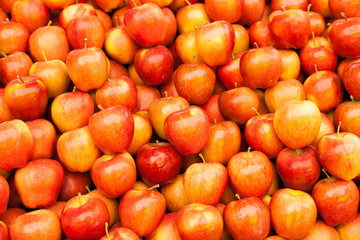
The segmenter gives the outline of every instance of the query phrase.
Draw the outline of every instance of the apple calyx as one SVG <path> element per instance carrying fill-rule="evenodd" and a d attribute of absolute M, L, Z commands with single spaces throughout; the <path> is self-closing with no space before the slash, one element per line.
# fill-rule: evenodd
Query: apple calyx
<path fill-rule="evenodd" d="M 160 185 L 158 184 L 155 185 L 147 189 L 148 190 L 152 190 L 160 187 Z"/>
<path fill-rule="evenodd" d="M 47 62 L 48 61 L 44 52 L 44 50 L 41 50 L 41 53 L 43 57 L 45 62 Z"/>
<path fill-rule="evenodd" d="M 253 107 L 252 106 L 252 110 L 258 115 L 261 120 L 263 119 L 263 118 L 259 112 Z"/>
<path fill-rule="evenodd" d="M 342 123 L 340 120 L 337 128 L 337 138 L 340 138 L 340 134 L 339 136 L 341 124 Z"/>
<path fill-rule="evenodd" d="M 206 162 L 202 154 L 200 153 L 198 154 L 201 159 L 202 159 L 203 163 L 207 163 Z"/>

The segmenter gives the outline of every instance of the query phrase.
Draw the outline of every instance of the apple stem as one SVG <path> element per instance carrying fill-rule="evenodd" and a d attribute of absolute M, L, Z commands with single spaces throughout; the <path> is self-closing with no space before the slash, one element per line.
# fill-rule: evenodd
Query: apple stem
<path fill-rule="evenodd" d="M 237 192 L 235 195 L 235 197 L 239 200 L 241 200 L 240 196 Z"/>
<path fill-rule="evenodd" d="M 86 37 L 84 40 L 84 46 L 85 50 L 87 47 L 87 43 L 88 39 Z"/>
<path fill-rule="evenodd" d="M 43 57 L 45 62 L 47 62 L 48 61 L 44 52 L 44 50 L 41 50 L 41 53 Z"/>
<path fill-rule="evenodd" d="M 317 64 L 314 64 L 315 72 L 318 72 Z"/>
<path fill-rule="evenodd" d="M 344 12 L 341 12 L 340 14 L 347 22 L 347 18 Z"/>
<path fill-rule="evenodd" d="M 3 55 L 3 57 L 7 57 L 7 55 L 2 51 L 0 51 L 1 55 Z"/>
<path fill-rule="evenodd" d="M 186 4 L 190 5 L 188 6 L 193 5 L 187 0 L 185 0 Z"/>
<path fill-rule="evenodd" d="M 205 19 L 204 23 L 209 24 L 210 22 L 206 20 Z"/>
<path fill-rule="evenodd" d="M 312 36 L 315 47 L 317 47 L 317 44 L 316 43 L 314 31 L 312 31 Z"/>
<path fill-rule="evenodd" d="M 340 121 L 337 128 L 337 137 L 338 139 L 340 137 L 339 132 L 340 134 L 340 130 L 341 124 L 343 122 Z"/>
<path fill-rule="evenodd" d="M 250 156 L 251 147 L 248 147 L 247 152 L 248 156 Z"/>
<path fill-rule="evenodd" d="M 136 7 L 137 7 L 137 3 L 136 5 L 135 0 L 132 0 L 133 5 Z"/>
<path fill-rule="evenodd" d="M 350 98 L 353 103 L 355 101 L 353 95 L 350 95 Z"/>
<path fill-rule="evenodd" d="M 263 119 L 263 118 L 257 110 L 253 107 L 252 106 L 252 110 L 258 115 L 261 120 Z"/>
<path fill-rule="evenodd" d="M 307 13 L 309 14 L 311 6 L 313 5 L 311 4 L 309 4 L 307 8 Z"/>
<path fill-rule="evenodd" d="M 206 162 L 202 154 L 200 153 L 198 154 L 201 159 L 202 159 L 203 163 L 207 163 Z"/>
<path fill-rule="evenodd" d="M 89 194 L 91 191 L 88 185 L 86 185 L 85 188 L 88 192 Z"/>
<path fill-rule="evenodd" d="M 78 4 L 78 0 L 76 0 L 75 3 L 76 4 Z"/>
<path fill-rule="evenodd" d="M 238 87 L 237 84 L 237 82 L 234 83 L 236 89 Z"/>
<path fill-rule="evenodd" d="M 105 228 L 106 236 L 109 237 L 107 238 L 111 240 L 111 238 L 109 234 L 108 229 L 109 225 L 108 222 L 105 222 Z"/>
<path fill-rule="evenodd" d="M 231 56 L 231 60 L 233 60 L 235 57 L 234 53 L 232 52 Z"/>
<path fill-rule="evenodd" d="M 322 170 L 328 179 L 332 179 L 331 178 L 325 169 L 326 168 L 322 168 Z"/>
<path fill-rule="evenodd" d="M 104 110 L 104 109 L 101 105 L 97 105 L 97 106 L 100 110 Z"/>
<path fill-rule="evenodd" d="M 52 23 L 52 21 L 50 19 L 47 25 L 49 27 Z"/>
<path fill-rule="evenodd" d="M 148 190 L 152 190 L 160 187 L 160 186 L 161 185 L 157 184 L 149 188 L 148 189 Z"/>
<path fill-rule="evenodd" d="M 301 155 L 302 153 L 301 149 L 295 149 L 296 156 L 297 155 Z"/>
<path fill-rule="evenodd" d="M 217 123 L 217 122 L 216 118 L 213 119 L 215 126 Z"/>
<path fill-rule="evenodd" d="M 300 93 L 300 89 L 297 90 L 296 102 L 299 102 Z"/>
<path fill-rule="evenodd" d="M 281 6 L 281 9 L 284 11 L 286 11 L 286 8 L 283 6 Z"/>
<path fill-rule="evenodd" d="M 258 44 L 256 43 L 258 42 L 254 42 L 255 47 L 258 48 L 259 48 Z"/>
<path fill-rule="evenodd" d="M 10 21 L 9 18 L 6 18 L 5 21 L 8 22 Z"/>
<path fill-rule="evenodd" d="M 25 83 L 24 82 L 20 76 L 18 75 L 17 74 L 17 79 L 21 81 L 21 83 Z"/>
<path fill-rule="evenodd" d="M 168 92 L 166 91 L 164 91 L 165 98 L 168 98 Z"/>
<path fill-rule="evenodd" d="M 157 140 L 155 140 L 156 144 L 159 144 L 159 141 Z"/>
<path fill-rule="evenodd" d="M 82 205 L 81 197 L 81 193 L 79 191 L 78 193 L 78 197 L 80 205 Z"/>
<path fill-rule="evenodd" d="M 118 17 L 116 16 L 114 18 L 115 20 L 115 24 L 117 28 L 119 26 L 118 21 Z"/>

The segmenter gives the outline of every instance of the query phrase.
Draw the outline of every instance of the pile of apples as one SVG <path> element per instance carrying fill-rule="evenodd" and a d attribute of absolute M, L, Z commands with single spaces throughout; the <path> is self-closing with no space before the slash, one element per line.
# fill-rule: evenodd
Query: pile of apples
<path fill-rule="evenodd" d="M 360 188 L 360 35 L 360 1 L 353 0 L 114 0 L 0 0 L 0 239 L 55 240 L 63 239 L 80 240 L 133 240 L 137 239 L 152 240 L 263 240 L 295 239 L 320 240 L 360 240 L 359 192 Z"/>

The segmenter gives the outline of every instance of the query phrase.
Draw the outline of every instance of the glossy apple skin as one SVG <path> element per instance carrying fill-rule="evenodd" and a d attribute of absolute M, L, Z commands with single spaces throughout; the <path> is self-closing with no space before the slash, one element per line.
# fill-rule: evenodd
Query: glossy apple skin
<path fill-rule="evenodd" d="M 31 59 L 26 53 L 17 51 L 5 57 L 1 58 L 0 59 L 0 75 L 1 81 L 3 86 L 5 86 L 11 81 L 17 78 L 17 76 L 24 77 L 29 75 L 29 71 L 33 63 Z"/>
<path fill-rule="evenodd" d="M 17 170 L 15 174 L 15 185 L 23 204 L 28 208 L 34 209 L 40 207 L 47 207 L 51 205 L 56 202 L 57 197 L 63 182 L 64 176 L 64 172 L 63 168 L 59 162 L 54 160 L 48 159 L 39 159 L 28 162 L 25 167 Z"/>
<path fill-rule="evenodd" d="M 341 19 L 342 18 L 341 14 L 344 13 L 347 18 L 358 17 L 360 17 L 360 4 L 358 1 L 350 0 L 343 0 L 339 1 L 333 0 L 329 0 L 328 2 L 329 8 L 331 12 L 337 19 Z"/>
<path fill-rule="evenodd" d="M 346 66 L 342 75 L 343 85 L 344 83 L 345 88 L 349 94 L 356 98 L 360 98 L 360 92 L 359 94 L 360 88 L 360 84 L 356 81 L 360 75 L 360 62 L 353 62 Z"/>
<path fill-rule="evenodd" d="M 206 24 L 200 27 L 196 32 L 196 41 L 200 56 L 203 61 L 211 67 L 213 67 L 225 64 L 229 62 L 233 49 L 235 45 L 235 33 L 233 28 L 231 24 L 225 21 L 221 20 L 222 21 L 216 21 L 212 23 Z M 208 50 L 211 49 L 211 51 Z"/>
<path fill-rule="evenodd" d="M 205 111 L 209 118 L 210 123 L 215 124 L 215 122 L 218 123 L 220 123 L 224 121 L 224 119 L 220 112 L 218 101 L 220 94 L 213 94 L 205 104 L 201 105 L 201 108 Z"/>
<path fill-rule="evenodd" d="M 321 124 L 320 129 L 318 135 L 316 139 L 312 144 L 312 146 L 316 147 L 318 142 L 321 137 L 329 133 L 334 133 L 335 131 L 334 125 L 331 119 L 326 115 L 327 114 L 321 113 Z"/>
<path fill-rule="evenodd" d="M 46 27 L 41 27 L 37 29 L 30 35 L 29 42 L 29 48 L 31 55 L 35 61 L 45 61 L 44 56 L 43 58 L 42 51 L 43 51 L 48 61 L 49 60 L 53 60 L 58 59 L 65 62 L 67 56 L 70 51 L 70 46 L 64 29 L 58 26 L 44 26 Z"/>
<path fill-rule="evenodd" d="M 201 150 L 202 155 L 207 162 L 219 162 L 223 164 L 223 165 L 227 165 L 227 163 L 232 156 L 239 152 L 240 148 L 241 140 L 241 136 L 239 127 L 235 123 L 231 121 L 224 121 L 219 123 L 211 124 L 210 129 L 210 135 L 208 144 Z"/>
<path fill-rule="evenodd" d="M 127 30 L 130 35 L 140 46 L 145 47 L 149 47 L 161 44 L 165 38 L 166 30 L 164 23 L 164 14 L 159 6 L 153 3 L 146 3 L 140 6 L 132 8 L 125 12 L 124 17 L 124 24 Z"/>
<path fill-rule="evenodd" d="M 196 32 L 186 32 L 181 34 L 176 38 L 175 43 L 175 50 L 177 55 L 183 64 L 184 63 L 193 63 L 191 64 L 197 63 L 201 63 L 205 62 L 201 59 L 199 52 L 199 50 L 196 43 Z"/>
<path fill-rule="evenodd" d="M 328 134 L 322 137 L 318 142 L 316 150 L 318 159 L 321 165 L 332 175 L 338 178 L 345 180 L 350 180 L 354 178 L 359 175 L 360 169 L 360 156 L 359 150 L 360 138 L 356 135 L 351 133 L 345 132 L 336 133 Z"/>
<path fill-rule="evenodd" d="M 279 154 L 276 160 L 276 167 L 278 172 L 284 183 L 285 187 L 306 192 L 310 192 L 317 181 L 320 175 L 321 171 L 321 167 L 316 157 L 315 147 L 306 147 L 302 149 L 295 150 L 288 148 L 283 149 Z"/>
<path fill-rule="evenodd" d="M 0 51 L 6 54 L 7 55 L 11 54 L 17 51 L 26 52 L 28 45 L 29 35 L 29 31 L 23 24 L 15 22 L 9 22 L 3 21 L 5 22 L 0 22 Z"/>
<path fill-rule="evenodd" d="M 195 106 L 191 106 L 187 108 L 173 113 L 168 116 L 165 121 L 164 126 L 165 135 L 169 141 L 181 155 L 185 155 L 194 154 L 200 152 L 203 147 L 208 143 L 209 139 L 209 133 L 210 125 L 208 117 L 205 112 L 199 107 Z"/>
<path fill-rule="evenodd" d="M 113 60 L 109 60 L 110 64 L 110 69 L 111 69 L 109 77 L 110 79 L 113 78 L 118 78 L 124 76 L 130 77 L 127 69 L 128 68 L 123 65 Z"/>
<path fill-rule="evenodd" d="M 91 97 L 88 93 L 80 91 L 73 92 L 68 92 L 58 95 L 53 101 L 51 107 L 51 115 L 52 119 L 59 131 L 63 133 L 77 129 L 83 127 L 87 125 L 90 118 L 94 113 L 94 103 Z"/>
<path fill-rule="evenodd" d="M 130 154 L 125 152 L 114 155 L 104 155 L 95 161 L 92 167 L 91 172 L 92 179 L 96 187 L 107 195 L 113 198 L 117 198 L 133 188 L 136 180 L 136 168 L 134 160 Z"/>
<path fill-rule="evenodd" d="M 64 178 L 63 183 L 59 192 L 58 199 L 60 201 L 67 201 L 71 198 L 75 196 L 80 192 L 81 194 L 85 194 L 89 191 L 86 190 L 86 186 L 90 187 L 91 185 L 91 181 L 90 176 L 88 172 L 83 173 L 77 172 L 72 173 L 66 169 L 64 169 Z"/>
<path fill-rule="evenodd" d="M 257 115 L 248 120 L 245 126 L 244 132 L 246 141 L 252 149 L 256 150 L 261 151 L 267 155 L 271 159 L 277 157 L 279 153 L 285 146 L 280 140 L 277 136 L 274 128 L 273 123 L 274 114 L 270 113 L 271 114 L 267 114 L 259 116 Z"/>
<path fill-rule="evenodd" d="M 255 197 L 250 197 L 240 200 L 231 202 L 225 206 L 224 213 L 224 222 L 232 237 L 237 240 L 238 239 L 250 240 L 253 239 L 262 239 L 267 236 L 270 230 L 270 214 L 268 206 L 259 198 Z M 251 221 L 255 218 L 258 221 Z"/>
<path fill-rule="evenodd" d="M 157 229 L 148 237 L 145 238 L 145 240 L 160 240 L 164 239 L 173 240 L 181 240 L 181 239 L 178 232 L 176 224 L 176 220 L 177 212 L 176 212 L 166 214 L 165 215 L 162 221 L 159 225 Z"/>
<path fill-rule="evenodd" d="M 183 181 L 183 174 L 179 174 L 173 181 L 167 184 L 161 186 L 161 192 L 165 199 L 166 203 L 166 208 L 171 212 L 178 212 L 180 209 L 182 207 L 189 204 L 189 201 L 185 193 Z"/>
<path fill-rule="evenodd" d="M 216 80 L 216 76 L 214 72 L 210 67 L 203 63 L 193 64 L 183 64 L 178 67 L 175 73 L 174 78 L 174 82 L 176 89 L 180 96 L 184 98 L 191 104 L 201 105 L 205 103 L 211 96 L 213 92 L 215 85 Z"/>
<path fill-rule="evenodd" d="M 8 207 L 5 213 L 0 219 L 7 227 L 7 229 L 10 229 L 11 225 L 17 217 L 22 215 L 26 213 L 26 211 L 21 208 L 14 208 Z"/>
<path fill-rule="evenodd" d="M 157 99 L 160 99 L 161 97 L 159 90 L 155 87 L 149 86 L 142 84 L 138 84 L 140 85 L 136 85 L 138 95 L 137 102 L 137 111 L 148 111 L 151 104 L 151 103 Z"/>
<path fill-rule="evenodd" d="M 245 0 L 239 0 L 231 2 L 229 2 L 221 0 L 206 0 L 205 3 L 206 10 L 212 20 L 215 21 L 224 20 L 230 23 L 234 23 L 240 20 L 241 17 L 243 13 L 244 4 Z"/>
<path fill-rule="evenodd" d="M 340 224 L 343 224 L 352 220 L 356 217 L 358 211 L 359 203 L 359 192 L 356 185 L 352 180 L 346 181 L 332 177 L 323 179 L 316 183 L 312 191 L 312 196 L 316 204 L 318 212 L 322 218 L 328 225 L 332 226 L 336 226 Z"/>
<path fill-rule="evenodd" d="M 321 220 L 317 220 L 314 226 L 308 235 L 304 238 L 301 240 L 314 240 L 319 239 L 336 240 L 340 240 L 339 234 L 337 232 L 334 228 L 325 223 Z"/>
<path fill-rule="evenodd" d="M 115 228 L 111 228 L 113 229 L 109 230 L 109 235 L 111 240 L 120 240 L 124 239 L 131 240 L 141 240 L 137 234 L 128 228 L 122 227 L 117 227 Z M 109 240 L 109 236 L 105 235 L 99 240 Z"/>
<path fill-rule="evenodd" d="M 108 209 L 103 201 L 95 197 L 87 195 L 81 195 L 72 198 L 67 202 L 63 210 L 61 217 L 61 223 L 62 229 L 65 234 L 68 238 L 76 240 L 77 239 L 100 239 L 105 233 L 105 222 L 109 222 L 110 218 Z"/>
<path fill-rule="evenodd" d="M 241 17 L 239 22 L 241 25 L 245 25 L 250 26 L 254 23 L 261 20 L 262 16 L 264 15 L 265 9 L 265 1 L 263 0 L 244 0 L 243 11 L 243 13 Z"/>
<path fill-rule="evenodd" d="M 296 48 L 294 49 L 302 48 L 306 43 L 311 33 L 309 17 L 305 11 L 298 9 L 289 9 L 291 10 L 279 11 L 275 11 L 270 14 L 269 19 L 269 29 L 273 36 L 276 41 L 277 45 L 281 48 L 289 49 L 290 48 Z"/>
<path fill-rule="evenodd" d="M 31 134 L 30 130 L 26 124 L 22 120 L 15 119 L 0 124 L 0 168 L 6 171 L 9 171 L 15 168 L 20 168 L 24 167 L 31 156 L 33 148 L 33 138 Z M 21 151 L 18 150 L 21 149 Z"/>
<path fill-rule="evenodd" d="M 227 64 L 217 67 L 217 68 L 216 72 L 219 79 L 224 85 L 227 90 L 229 90 L 235 88 L 235 83 L 237 87 L 243 87 L 244 85 L 244 81 L 240 71 L 240 59 L 243 53 L 239 53 L 239 55 L 235 58 L 230 60 Z"/>
<path fill-rule="evenodd" d="M 5 101 L 4 100 L 4 88 L 1 88 L 0 91 L 0 123 L 2 123 L 14 119 L 14 117 L 9 110 L 7 105 Z"/>
<path fill-rule="evenodd" d="M 164 19 L 166 28 L 165 35 L 164 39 L 162 43 L 163 46 L 168 46 L 172 44 L 173 43 L 177 33 L 177 27 L 176 18 L 174 13 L 170 8 L 166 7 L 165 7 L 161 9 L 164 15 Z"/>
<path fill-rule="evenodd" d="M 0 223 L 0 238 L 4 240 L 9 240 L 9 235 L 8 228 L 1 220 Z"/>
<path fill-rule="evenodd" d="M 136 165 L 138 172 L 140 176 L 144 182 L 151 186 L 158 184 L 163 185 L 174 179 L 178 175 L 180 170 L 181 160 L 179 153 L 168 143 L 163 142 L 159 142 L 155 143 L 150 143 L 146 144 L 141 148 L 137 154 L 136 161 Z"/>
<path fill-rule="evenodd" d="M 340 120 L 341 122 L 340 130 L 346 132 L 350 132 L 360 137 L 360 127 L 356 120 L 360 119 L 360 103 L 357 101 L 344 101 L 344 102 L 338 105 L 335 110 L 334 115 L 334 125 L 338 127 Z"/>
<path fill-rule="evenodd" d="M 93 6 L 89 4 L 85 3 L 77 3 L 79 4 L 74 4 L 70 5 L 65 8 L 60 12 L 59 17 L 60 26 L 66 30 L 68 25 L 70 21 L 78 17 L 85 16 L 97 16 L 97 14 Z"/>
<path fill-rule="evenodd" d="M 127 108 L 130 112 L 134 112 L 136 108 L 137 100 L 137 92 L 136 87 L 133 81 L 129 77 L 123 76 L 122 77 L 109 79 L 96 91 L 96 104 L 101 106 L 102 108 L 106 108 L 117 105 L 121 105 Z"/>
<path fill-rule="evenodd" d="M 308 14 L 310 22 L 311 30 L 313 33 L 314 31 L 314 36 L 319 37 L 323 35 L 325 31 L 326 27 L 325 21 L 323 16 L 320 13 L 312 11 L 309 11 Z"/>
<path fill-rule="evenodd" d="M 72 50 L 68 55 L 66 59 L 66 64 L 69 75 L 75 86 L 82 91 L 86 92 L 92 89 L 96 89 L 102 86 L 108 76 L 107 72 L 108 64 L 107 58 L 105 54 L 102 50 L 98 48 L 92 47 L 93 48 L 88 48 Z"/>
<path fill-rule="evenodd" d="M 10 13 L 11 13 L 11 11 L 13 4 L 18 0 L 7 0 L 5 1 L 0 1 L 0 6 L 5 12 Z"/>
<path fill-rule="evenodd" d="M 26 0 L 22 1 L 19 1 L 15 2 L 11 10 L 12 20 L 16 22 L 24 24 L 28 29 L 30 33 L 35 31 L 38 28 L 44 26 L 49 22 L 50 18 L 50 12 L 47 8 L 41 1 L 35 0 Z M 36 13 L 38 14 L 33 14 Z"/>
<path fill-rule="evenodd" d="M 304 192 L 297 190 L 293 190 L 288 188 L 284 188 L 279 190 L 275 192 L 271 199 L 269 207 L 272 225 L 278 235 L 287 238 L 300 239 L 305 237 L 310 232 L 314 225 L 316 221 L 317 215 L 317 210 L 316 205 L 314 201 L 310 195 Z"/>
<path fill-rule="evenodd" d="M 60 0 L 62 1 L 54 0 L 43 0 L 42 2 L 51 10 L 60 10 L 67 7 L 69 5 L 74 3 L 74 0 Z"/>
<path fill-rule="evenodd" d="M 274 120 L 274 125 L 275 131 L 281 141 L 287 146 L 293 149 L 299 149 L 311 144 L 316 138 L 320 129 L 321 121 L 321 115 L 319 110 L 317 106 L 312 102 L 308 100 L 302 101 L 295 100 L 284 103 L 275 111 Z"/>
<path fill-rule="evenodd" d="M 156 191 L 148 190 L 129 190 L 121 199 L 119 207 L 120 221 L 123 225 L 125 227 L 129 228 L 135 232 L 140 237 L 149 235 L 158 227 L 162 220 L 165 214 L 166 209 L 166 205 L 164 197 L 160 193 Z"/>
<path fill-rule="evenodd" d="M 115 105 L 117 106 L 110 107 L 94 114 L 90 119 L 88 124 L 90 133 L 95 143 L 103 153 L 107 154 L 121 152 L 126 151 L 130 144 L 131 143 L 134 131 L 134 121 L 132 117 L 131 112 L 126 108 L 120 105 Z"/>
<path fill-rule="evenodd" d="M 7 207 L 10 194 L 10 190 L 9 185 L 5 178 L 1 176 L 0 177 L 0 190 L 2 198 L 0 200 L 0 218 L 2 218 L 6 212 L 7 211 Z"/>
<path fill-rule="evenodd" d="M 346 240 L 350 240 L 355 239 L 360 237 L 360 214 L 359 212 L 356 217 L 356 218 L 349 222 L 341 225 L 336 228 L 338 233 L 340 237 L 340 239 Z"/>
<path fill-rule="evenodd" d="M 277 44 L 272 34 L 269 29 L 268 24 L 268 20 L 262 20 L 252 24 L 249 29 L 249 34 L 250 42 L 252 47 L 256 47 L 255 44 L 256 42 L 259 47 L 268 47 L 272 46 L 277 48 Z"/>
<path fill-rule="evenodd" d="M 148 118 L 140 113 L 137 113 L 132 115 L 132 116 L 134 120 L 134 132 L 132 140 L 130 145 L 128 149 L 126 150 L 134 157 L 141 147 L 150 141 L 153 135 L 153 129 L 151 123 Z"/>
<path fill-rule="evenodd" d="M 347 18 L 346 20 L 342 19 L 334 21 L 327 30 L 327 34 L 326 35 L 329 40 L 332 47 L 335 53 L 342 57 L 356 58 L 360 56 L 360 50 L 356 46 L 360 43 L 360 39 L 357 37 L 360 32 L 360 18 Z"/>
<path fill-rule="evenodd" d="M 255 108 L 258 112 L 260 103 L 257 94 L 251 89 L 247 87 L 241 87 L 233 89 L 224 92 L 220 94 L 219 101 L 219 108 L 222 115 L 224 119 L 233 121 L 239 125 L 244 125 L 252 117 L 257 114 L 251 108 Z"/>
<path fill-rule="evenodd" d="M 34 120 L 25 122 L 29 129 L 33 137 L 33 149 L 31 157 L 30 160 L 43 159 L 51 158 L 54 154 L 55 145 L 56 139 L 56 131 L 52 123 L 47 120 L 43 119 L 38 119 Z"/>
<path fill-rule="evenodd" d="M 214 206 L 198 203 L 194 203 L 185 206 L 180 209 L 176 217 L 176 224 L 181 240 L 212 240 L 219 239 L 221 235 L 224 226 L 222 217 L 218 210 Z"/>
<path fill-rule="evenodd" d="M 135 70 L 139 75 L 146 85 L 158 85 L 163 84 L 168 82 L 171 76 L 173 70 L 173 66 L 174 62 L 173 57 L 169 49 L 161 45 L 151 48 L 143 48 L 137 51 L 134 60 Z"/>
<path fill-rule="evenodd" d="M 206 24 L 208 23 L 206 22 L 211 22 L 211 20 L 206 10 L 205 4 L 203 3 L 195 3 L 191 5 L 187 5 L 179 9 L 176 14 L 176 18 L 178 27 L 178 30 L 180 34 L 188 32 L 194 32 L 202 26 Z"/>
<path fill-rule="evenodd" d="M 84 127 L 63 133 L 59 138 L 57 142 L 57 151 L 60 161 L 68 171 L 72 172 L 86 172 L 90 170 L 95 160 L 100 157 L 101 153 L 95 144 L 93 140 L 89 131 L 88 126 Z"/>
<path fill-rule="evenodd" d="M 273 171 L 270 160 L 268 158 L 265 154 L 259 151 L 252 151 L 250 152 L 241 152 L 236 154 L 229 160 L 227 168 L 230 182 L 235 191 L 235 192 L 239 194 L 241 198 L 252 197 L 261 197 L 266 194 L 269 190 L 272 182 L 273 176 Z"/>
<path fill-rule="evenodd" d="M 94 3 L 106 12 L 112 12 L 114 10 L 123 6 L 125 1 L 123 0 L 110 1 L 98 0 L 94 0 Z"/>
<path fill-rule="evenodd" d="M 309 0 L 309 3 L 312 4 L 311 9 L 312 11 L 320 13 L 324 18 L 333 17 L 333 16 L 330 10 L 329 5 L 329 0 Z"/>
<path fill-rule="evenodd" d="M 195 163 L 189 166 L 185 171 L 183 180 L 185 193 L 190 203 L 200 203 L 210 205 L 215 205 L 220 202 L 221 197 L 225 190 L 226 186 L 228 182 L 228 177 L 227 170 L 221 163 L 217 162 L 206 162 L 204 163 Z M 204 178 L 208 180 L 204 183 Z"/>
<path fill-rule="evenodd" d="M 282 68 L 282 72 L 280 76 L 279 81 L 282 81 L 290 79 L 297 79 L 300 73 L 301 67 L 300 59 L 297 53 L 293 50 L 284 49 L 280 49 L 279 51 L 281 58 Z"/>
<path fill-rule="evenodd" d="M 16 118 L 24 120 L 31 120 L 36 119 L 42 117 L 45 113 L 47 107 L 48 101 L 48 92 L 47 87 L 44 81 L 37 77 L 31 76 L 27 76 L 20 79 L 15 79 L 8 83 L 5 88 L 4 93 L 4 99 L 10 111 L 13 115 Z"/>
<path fill-rule="evenodd" d="M 42 239 L 47 239 L 60 240 L 62 235 L 60 220 L 59 218 L 53 211 L 44 209 L 39 209 L 41 210 L 36 210 L 32 212 L 27 213 L 16 218 L 11 226 L 10 231 L 10 238 L 15 240 L 18 239 L 22 239 L 25 235 L 27 239 L 31 240 Z"/>
<path fill-rule="evenodd" d="M 256 48 L 248 50 L 241 56 L 240 63 L 240 69 L 241 75 L 244 81 L 244 85 L 252 89 L 273 87 L 277 82 L 282 72 L 281 57 L 279 51 L 272 47 L 265 47 L 261 48 Z"/>

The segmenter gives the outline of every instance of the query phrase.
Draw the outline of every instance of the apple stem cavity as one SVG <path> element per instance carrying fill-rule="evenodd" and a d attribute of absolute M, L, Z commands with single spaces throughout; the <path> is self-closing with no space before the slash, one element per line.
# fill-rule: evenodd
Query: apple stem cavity
<path fill-rule="evenodd" d="M 309 14 L 311 6 L 312 6 L 312 4 L 308 4 L 307 11 L 308 15 Z"/>
<path fill-rule="evenodd" d="M 3 57 L 7 57 L 7 55 L 2 51 L 0 51 L 1 55 L 3 55 Z"/>
<path fill-rule="evenodd" d="M 88 39 L 86 37 L 84 40 L 84 46 L 85 50 L 87 47 L 87 43 Z"/>
<path fill-rule="evenodd" d="M 25 83 L 24 82 L 20 76 L 18 75 L 17 74 L 17 78 L 21 83 Z"/>
<path fill-rule="evenodd" d="M 47 27 L 51 26 L 52 22 L 50 19 L 47 25 Z"/>
<path fill-rule="evenodd" d="M 240 196 L 237 192 L 235 195 L 235 197 L 239 200 L 241 200 Z"/>
<path fill-rule="evenodd" d="M 322 168 L 322 172 L 325 174 L 328 179 L 332 179 L 331 178 L 327 172 L 325 168 Z"/>
<path fill-rule="evenodd" d="M 206 162 L 202 154 L 200 153 L 198 154 L 201 159 L 202 159 L 203 163 L 207 163 Z"/>
<path fill-rule="evenodd" d="M 148 190 L 152 190 L 160 187 L 160 186 L 161 185 L 157 184 L 149 188 L 148 189 Z"/>
<path fill-rule="evenodd" d="M 116 16 L 114 18 L 115 20 L 115 24 L 117 28 L 119 25 L 118 21 L 118 17 Z"/>
<path fill-rule="evenodd" d="M 259 48 L 258 43 L 256 42 L 254 42 L 255 47 L 258 48 Z"/>
<path fill-rule="evenodd" d="M 44 52 L 44 50 L 41 50 L 41 53 L 43 57 L 45 62 L 47 62 L 48 61 Z"/>
<path fill-rule="evenodd" d="M 341 124 L 343 122 L 340 121 L 337 128 L 337 138 L 340 138 L 340 134 L 339 136 Z"/>
<path fill-rule="evenodd" d="M 252 110 L 258 115 L 261 120 L 263 119 L 263 118 L 259 112 L 253 107 L 252 106 Z"/>
<path fill-rule="evenodd" d="M 188 6 L 193 5 L 187 0 L 185 0 L 186 4 L 190 5 Z"/>

